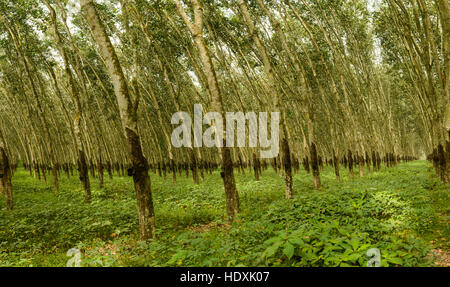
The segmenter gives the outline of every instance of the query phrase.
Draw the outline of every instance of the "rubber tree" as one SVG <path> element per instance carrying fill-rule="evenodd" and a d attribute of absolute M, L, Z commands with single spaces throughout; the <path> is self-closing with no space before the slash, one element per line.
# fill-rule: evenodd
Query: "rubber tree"
<path fill-rule="evenodd" d="M 98 46 L 100 54 L 104 60 L 110 77 L 113 84 L 124 132 L 128 145 L 128 150 L 132 165 L 132 174 L 137 200 L 141 240 L 148 240 L 154 236 L 155 223 L 155 219 L 151 187 L 150 177 L 148 173 L 149 168 L 147 160 L 143 155 L 141 143 L 137 127 L 138 118 L 137 113 L 139 98 L 133 99 L 128 87 L 127 81 L 125 77 L 117 55 L 114 48 L 96 9 L 94 2 L 91 0 L 80 0 L 81 7 L 85 14 L 85 19 Z"/>

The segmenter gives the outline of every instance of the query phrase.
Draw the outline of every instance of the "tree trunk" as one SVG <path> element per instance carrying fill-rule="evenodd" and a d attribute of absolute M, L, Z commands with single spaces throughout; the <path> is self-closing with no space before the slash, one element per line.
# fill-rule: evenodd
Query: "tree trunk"
<path fill-rule="evenodd" d="M 351 150 L 348 150 L 348 162 L 349 176 L 352 181 L 354 179 L 353 164 L 353 158 Z"/>
<path fill-rule="evenodd" d="M 313 179 L 314 189 L 320 189 L 321 187 L 320 177 L 319 166 L 318 158 L 317 153 L 316 146 L 314 142 L 312 142 L 310 146 L 310 152 L 312 171 L 313 175 Z"/>
<path fill-rule="evenodd" d="M 2 191 L 5 195 L 6 206 L 6 210 L 12 210 L 13 208 L 13 197 L 11 179 L 11 171 L 8 157 L 6 153 L 4 143 L 2 138 L 0 138 L 0 191 Z"/>
<path fill-rule="evenodd" d="M 190 168 L 192 172 L 192 176 L 193 178 L 194 184 L 198 185 L 199 183 L 198 173 L 197 168 L 197 162 L 194 150 L 192 149 L 194 148 L 190 148 L 188 149 L 190 160 Z"/>
<path fill-rule="evenodd" d="M 138 209 L 141 240 L 148 240 L 154 236 L 154 232 L 155 220 L 151 189 L 150 178 L 148 172 L 148 163 L 143 154 L 141 144 L 140 138 L 137 132 L 137 114 L 138 100 L 133 102 L 118 58 L 107 34 L 104 26 L 99 17 L 94 4 L 92 0 L 81 0 L 81 7 L 86 15 L 86 20 L 99 47 L 100 54 L 104 60 L 110 77 L 112 81 L 119 108 L 121 119 L 128 145 L 131 160 L 133 168 L 133 178 L 136 194 Z"/>
<path fill-rule="evenodd" d="M 340 181 L 339 166 L 339 162 L 336 156 L 335 151 L 333 148 L 333 162 L 334 166 L 335 174 L 337 181 Z"/>
<path fill-rule="evenodd" d="M 192 23 L 179 0 L 174 0 L 179 13 L 188 27 L 194 39 L 194 41 L 199 52 L 199 56 L 203 66 L 207 81 L 207 86 L 212 98 L 212 109 L 224 116 L 222 95 L 215 71 L 209 52 L 209 50 L 205 43 L 203 36 L 203 13 L 201 5 L 198 0 L 192 0 L 194 13 L 194 23 Z M 230 221 L 232 221 L 239 210 L 239 201 L 233 171 L 233 165 L 230 150 L 223 142 L 223 147 L 219 147 L 222 163 L 222 173 L 226 197 L 227 207 L 227 213 Z M 225 121 L 223 126 L 226 126 Z"/>
<path fill-rule="evenodd" d="M 98 170 L 99 184 L 99 188 L 102 189 L 104 184 L 104 166 L 102 160 L 101 154 L 99 150 L 99 152 L 98 167 L 97 165 Z"/>
<path fill-rule="evenodd" d="M 364 163 L 362 155 L 359 155 L 359 153 L 357 153 L 358 164 L 359 168 L 359 175 L 361 179 L 363 176 L 363 165 Z"/>
<path fill-rule="evenodd" d="M 282 142 L 283 158 L 283 162 L 285 174 L 285 198 L 287 199 L 291 199 L 293 195 L 293 191 L 292 184 L 293 186 L 292 177 L 292 172 L 291 161 L 289 145 L 286 138 L 283 138 Z"/>
<path fill-rule="evenodd" d="M 253 158 L 253 167 L 255 176 L 255 180 L 258 181 L 259 181 L 259 173 L 258 162 L 257 157 L 255 153 L 254 152 L 252 156 Z"/>

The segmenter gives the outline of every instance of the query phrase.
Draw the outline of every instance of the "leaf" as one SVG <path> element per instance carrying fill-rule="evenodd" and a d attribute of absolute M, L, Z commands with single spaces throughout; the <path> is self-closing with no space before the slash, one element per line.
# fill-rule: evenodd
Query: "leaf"
<path fill-rule="evenodd" d="M 266 245 L 272 244 L 276 242 L 281 241 L 281 238 L 277 237 L 273 237 L 269 239 L 264 242 L 265 246 Z"/>
<path fill-rule="evenodd" d="M 269 247 L 265 250 L 265 256 L 267 257 L 271 257 L 276 253 L 282 242 L 276 242 L 275 244 Z"/>
<path fill-rule="evenodd" d="M 355 250 L 356 250 L 360 244 L 360 243 L 358 238 L 352 238 L 349 242 L 351 245 L 354 251 Z"/>
<path fill-rule="evenodd" d="M 403 264 L 403 260 L 400 258 L 388 258 L 387 260 L 392 263 L 399 265 L 402 265 Z"/>
<path fill-rule="evenodd" d="M 290 259 L 291 259 L 294 254 L 295 248 L 291 243 L 287 242 L 284 246 L 283 254 L 287 256 L 289 260 Z"/>
<path fill-rule="evenodd" d="M 304 245 L 303 239 L 302 241 L 300 238 L 290 238 L 289 241 L 291 244 L 300 246 L 300 247 Z"/>
<path fill-rule="evenodd" d="M 355 254 L 352 254 L 346 257 L 345 260 L 348 261 L 346 260 L 350 261 L 354 261 L 360 258 L 361 255 L 357 253 L 353 253 Z"/>

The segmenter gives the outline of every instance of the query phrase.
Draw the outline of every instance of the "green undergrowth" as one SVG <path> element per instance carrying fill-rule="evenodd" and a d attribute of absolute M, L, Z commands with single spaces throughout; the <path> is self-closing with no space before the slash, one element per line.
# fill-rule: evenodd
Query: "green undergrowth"
<path fill-rule="evenodd" d="M 52 193 L 49 177 L 47 185 L 34 179 L 24 169 L 19 169 L 13 177 L 14 211 L 4 210 L 4 198 L 0 196 L 0 266 L 65 266 L 68 259 L 66 253 L 69 248 L 79 248 L 82 254 L 81 266 L 365 266 L 370 258 L 365 254 L 370 248 L 380 249 L 382 266 L 432 266 L 434 261 L 430 249 L 439 248 L 448 252 L 450 206 L 449 189 L 440 182 L 426 161 L 417 161 L 369 174 L 365 168 L 364 177 L 350 181 L 341 166 L 342 182 L 336 182 L 332 168 L 325 167 L 321 174 L 322 190 L 313 190 L 311 175 L 302 170 L 294 176 L 294 199 L 285 201 L 283 179 L 270 168 L 264 171 L 258 183 L 247 170 L 245 175 L 235 172 L 236 182 L 240 197 L 241 212 L 232 225 L 228 225 L 225 215 L 225 199 L 222 181 L 218 171 L 208 176 L 196 187 L 190 178 L 177 174 L 177 182 L 173 184 L 169 175 L 164 179 L 151 174 L 157 228 L 156 239 L 146 242 L 139 241 L 136 199 L 131 178 L 115 176 L 112 182 L 105 176 L 105 187 L 99 190 L 97 179 L 91 179 L 93 201 L 90 205 L 83 203 L 83 193 L 77 177 L 61 177 L 59 194 Z"/>

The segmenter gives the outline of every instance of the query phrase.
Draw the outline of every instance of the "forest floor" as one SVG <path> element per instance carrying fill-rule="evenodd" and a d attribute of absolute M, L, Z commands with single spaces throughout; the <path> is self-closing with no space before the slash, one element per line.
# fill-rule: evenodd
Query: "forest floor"
<path fill-rule="evenodd" d="M 90 205 L 84 203 L 82 190 L 77 177 L 60 179 L 60 192 L 55 195 L 51 190 L 51 184 L 47 186 L 33 178 L 23 169 L 18 169 L 13 179 L 15 209 L 9 212 L 5 210 L 4 198 L 0 195 L 0 266 L 66 266 L 68 248 L 81 249 L 81 266 L 365 266 L 370 258 L 366 255 L 367 249 L 378 248 L 381 252 L 381 266 L 450 266 L 450 190 L 439 181 L 430 164 L 425 161 L 415 161 L 368 174 L 366 168 L 362 179 L 355 173 L 355 181 L 348 180 L 347 171 L 341 167 L 342 183 L 336 182 L 332 168 L 326 166 L 320 175 L 323 187 L 319 192 L 312 189 L 312 176 L 303 170 L 294 176 L 294 198 L 288 201 L 284 199 L 283 179 L 270 168 L 262 173 L 261 180 L 257 182 L 247 169 L 245 175 L 235 172 L 237 186 L 240 196 L 241 212 L 232 225 L 228 225 L 225 216 L 225 199 L 221 177 L 218 172 L 206 176 L 199 186 L 193 185 L 192 178 L 177 174 L 177 181 L 174 185 L 169 174 L 165 180 L 151 173 L 157 227 L 156 239 L 146 243 L 138 240 L 138 222 L 136 201 L 131 178 L 115 176 L 111 182 L 105 175 L 105 187 L 99 190 L 97 178 L 91 180 L 93 199 Z"/>

